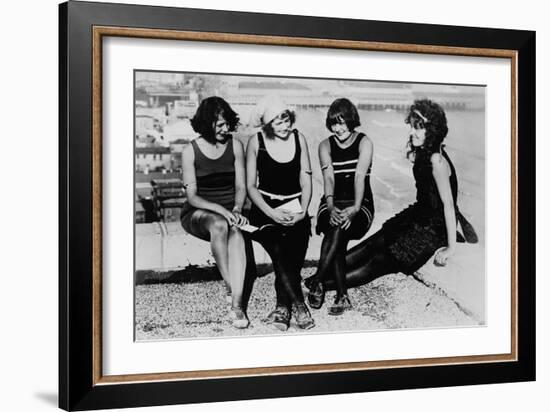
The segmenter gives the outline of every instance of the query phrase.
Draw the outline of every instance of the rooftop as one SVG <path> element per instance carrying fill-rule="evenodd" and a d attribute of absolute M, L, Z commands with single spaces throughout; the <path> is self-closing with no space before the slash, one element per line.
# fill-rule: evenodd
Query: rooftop
<path fill-rule="evenodd" d="M 166 147 L 136 147 L 135 149 L 135 153 L 138 154 L 168 154 L 170 153 L 170 149 Z"/>

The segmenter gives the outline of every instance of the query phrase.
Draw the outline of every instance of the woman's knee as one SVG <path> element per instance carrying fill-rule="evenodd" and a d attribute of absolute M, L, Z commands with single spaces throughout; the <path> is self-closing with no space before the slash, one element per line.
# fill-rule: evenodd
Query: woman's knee
<path fill-rule="evenodd" d="M 238 238 L 243 240 L 244 243 L 244 237 L 242 232 L 239 227 L 235 226 L 230 226 L 228 229 L 228 233 L 232 236 L 234 236 Z"/>
<path fill-rule="evenodd" d="M 277 260 L 277 262 L 282 259 L 283 254 L 283 250 L 280 243 L 274 243 L 268 242 L 270 243 L 264 243 L 263 246 L 266 251 L 270 256 L 271 259 L 274 264 Z"/>
<path fill-rule="evenodd" d="M 327 246 L 326 247 L 339 249 L 343 243 L 345 245 L 347 242 L 342 229 L 338 227 L 336 228 L 331 228 L 331 230 L 326 233 L 323 239 L 323 243 Z"/>
<path fill-rule="evenodd" d="M 227 236 L 227 235 L 229 231 L 229 226 L 226 220 L 222 217 L 213 217 L 210 222 L 208 228 L 211 235 L 211 237 Z"/>

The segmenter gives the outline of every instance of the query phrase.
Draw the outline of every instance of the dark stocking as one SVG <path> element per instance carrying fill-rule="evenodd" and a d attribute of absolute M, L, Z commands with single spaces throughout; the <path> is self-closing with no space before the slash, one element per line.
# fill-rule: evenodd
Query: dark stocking
<path fill-rule="evenodd" d="M 332 227 L 324 236 L 321 248 L 321 254 L 315 280 L 318 282 L 323 282 L 328 279 L 328 273 L 331 269 L 333 272 L 339 294 L 343 294 L 346 292 L 345 275 L 345 257 L 348 241 L 345 230 L 344 230 L 339 227 Z"/>
<path fill-rule="evenodd" d="M 385 244 L 384 233 L 380 231 L 355 246 L 346 253 L 345 262 L 346 268 L 345 283 L 348 288 L 362 285 L 368 283 L 377 278 L 386 274 L 399 271 L 397 264 L 386 248 Z M 338 290 L 339 286 L 335 280 L 328 279 L 324 281 L 326 290 Z"/>
<path fill-rule="evenodd" d="M 271 258 L 275 275 L 275 288 L 277 303 L 278 306 L 283 306 L 290 307 L 292 303 L 300 303 L 304 301 L 301 285 L 301 270 L 303 266 L 309 240 L 310 232 L 310 223 L 309 219 L 305 219 L 291 228 L 276 228 L 263 230 L 255 236 L 255 240 L 261 243 L 264 248 Z"/>
<path fill-rule="evenodd" d="M 334 269 L 334 275 L 335 287 L 337 291 L 339 296 L 347 295 L 347 286 L 348 288 L 346 277 L 346 252 L 347 242 L 344 242 L 343 248 L 339 250 L 339 251 L 335 257 L 333 265 Z"/>
<path fill-rule="evenodd" d="M 254 283 L 257 277 L 257 270 L 256 266 L 252 241 L 249 235 L 243 232 L 244 242 L 245 246 L 246 264 L 246 269 L 244 283 L 243 288 L 242 305 L 244 310 L 246 311 L 248 307 L 249 300 L 252 292 Z"/>
<path fill-rule="evenodd" d="M 352 288 L 366 284 L 380 277 L 389 273 L 393 273 L 397 271 L 397 267 L 393 258 L 384 251 L 377 251 L 370 256 L 364 263 L 363 265 L 351 270 L 346 273 L 345 280 L 346 286 Z M 333 279 L 325 281 L 325 290 L 332 290 L 337 289 L 337 284 Z"/>
<path fill-rule="evenodd" d="M 363 266 L 370 255 L 373 255 L 377 251 L 382 251 L 386 249 L 384 234 L 382 231 L 378 231 L 378 232 L 357 244 L 346 253 L 346 267 L 348 272 Z"/>
<path fill-rule="evenodd" d="M 289 307 L 291 303 L 303 301 L 303 297 L 300 285 L 300 280 L 295 278 L 297 277 L 294 269 L 294 265 L 284 249 L 283 242 L 267 242 L 262 244 L 270 256 L 272 261 L 275 274 L 275 288 L 277 301 L 277 305 Z"/>

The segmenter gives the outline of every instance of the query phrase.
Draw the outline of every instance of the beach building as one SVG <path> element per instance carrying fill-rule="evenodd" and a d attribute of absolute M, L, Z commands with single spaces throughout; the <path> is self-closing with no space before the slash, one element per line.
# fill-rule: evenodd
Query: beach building
<path fill-rule="evenodd" d="M 135 147 L 137 148 L 152 147 L 156 146 L 155 143 L 155 138 L 151 136 L 146 136 L 148 137 L 136 137 Z"/>
<path fill-rule="evenodd" d="M 171 122 L 164 127 L 163 134 L 166 140 L 171 143 L 175 141 L 182 141 L 189 142 L 197 137 L 197 133 L 193 129 L 190 123 L 189 119 L 178 119 Z"/>
<path fill-rule="evenodd" d="M 187 139 L 176 139 L 178 140 L 171 141 L 170 144 L 170 149 L 172 153 L 180 153 L 182 152 L 184 147 L 191 141 Z"/>
<path fill-rule="evenodd" d="M 154 128 L 156 121 L 154 117 L 150 115 L 146 114 L 137 114 L 135 119 L 135 130 L 136 136 L 141 138 L 148 136 L 148 132 Z"/>
<path fill-rule="evenodd" d="M 172 162 L 172 170 L 181 170 L 182 166 L 182 153 L 185 146 L 189 144 L 190 140 L 181 138 L 182 139 L 177 139 L 171 142 L 170 143 L 170 147 Z"/>
<path fill-rule="evenodd" d="M 141 71 L 136 74 L 136 85 L 139 87 L 150 87 L 165 83 L 170 84 L 184 84 L 186 76 L 184 73 L 170 72 L 159 72 L 145 71 Z"/>

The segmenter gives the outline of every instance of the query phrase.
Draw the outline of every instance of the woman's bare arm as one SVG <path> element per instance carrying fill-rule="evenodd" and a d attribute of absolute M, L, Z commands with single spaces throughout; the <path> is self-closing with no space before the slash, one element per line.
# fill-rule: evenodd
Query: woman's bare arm
<path fill-rule="evenodd" d="M 337 226 L 344 222 L 340 214 L 340 210 L 334 206 L 334 201 L 335 181 L 334 172 L 330 150 L 330 143 L 329 139 L 325 139 L 320 143 L 318 151 L 323 177 L 323 184 L 325 199 L 330 216 L 329 223 L 333 226 Z"/>
<path fill-rule="evenodd" d="M 235 201 L 233 211 L 241 213 L 246 197 L 246 183 L 245 160 L 244 151 L 243 146 L 239 140 L 233 139 L 233 147 L 235 160 L 234 164 L 235 172 Z"/>
<path fill-rule="evenodd" d="M 432 171 L 443 207 L 444 213 L 445 223 L 447 234 L 447 247 L 436 254 L 436 262 L 440 264 L 445 264 L 446 259 L 454 253 L 456 246 L 456 218 L 455 207 L 449 179 L 449 167 L 447 161 L 438 153 L 434 153 L 431 158 L 432 167 Z"/>
<path fill-rule="evenodd" d="M 356 166 L 354 181 L 354 204 L 346 208 L 341 212 L 345 222 L 342 224 L 342 228 L 346 229 L 350 227 L 352 219 L 359 212 L 364 197 L 365 185 L 365 178 L 372 163 L 373 147 L 372 141 L 366 136 L 360 141 L 358 162 Z"/>
<path fill-rule="evenodd" d="M 299 137 L 299 142 L 301 149 L 301 156 L 300 161 L 301 169 L 300 174 L 301 198 L 301 205 L 303 212 L 303 217 L 307 212 L 311 200 L 312 194 L 312 176 L 311 165 L 307 143 L 305 138 L 300 132 Z"/>
<path fill-rule="evenodd" d="M 365 187 L 365 178 L 368 172 L 372 162 L 373 152 L 373 146 L 372 142 L 368 136 L 365 136 L 360 143 L 359 150 L 359 156 L 356 168 L 354 182 L 354 205 L 356 210 L 359 211 L 364 197 Z"/>

